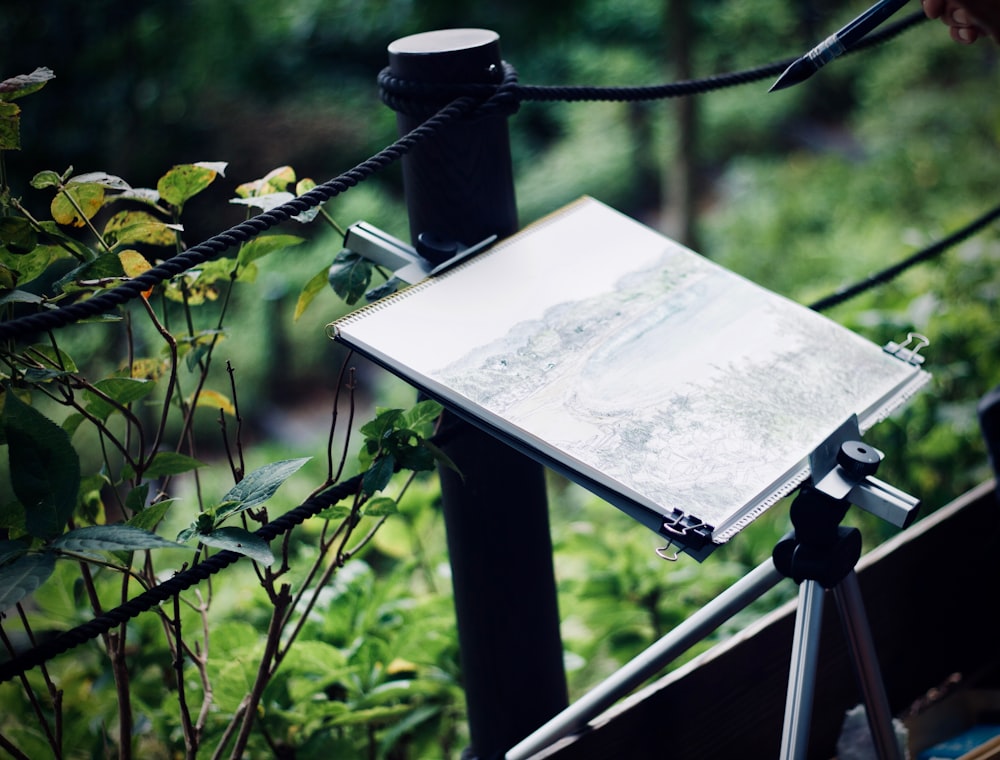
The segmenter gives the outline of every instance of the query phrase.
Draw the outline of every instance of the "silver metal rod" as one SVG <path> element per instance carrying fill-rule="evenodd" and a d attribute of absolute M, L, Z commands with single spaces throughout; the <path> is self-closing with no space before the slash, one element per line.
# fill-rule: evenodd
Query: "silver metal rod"
<path fill-rule="evenodd" d="M 856 573 L 852 570 L 833 590 L 866 709 L 866 713 L 877 757 L 881 760 L 902 760 L 903 756 L 893 729 L 892 715 L 882 679 Z"/>
<path fill-rule="evenodd" d="M 804 760 L 807 756 L 810 722 L 815 686 L 815 674 L 818 657 L 824 598 L 824 590 L 817 581 L 805 580 L 800 585 L 794 632 L 780 756 L 781 760 Z"/>
<path fill-rule="evenodd" d="M 523 760 L 551 745 L 556 741 L 580 730 L 591 720 L 653 675 L 781 581 L 783 577 L 775 568 L 772 560 L 768 559 L 719 595 L 607 679 L 505 753 L 506 760 Z"/>

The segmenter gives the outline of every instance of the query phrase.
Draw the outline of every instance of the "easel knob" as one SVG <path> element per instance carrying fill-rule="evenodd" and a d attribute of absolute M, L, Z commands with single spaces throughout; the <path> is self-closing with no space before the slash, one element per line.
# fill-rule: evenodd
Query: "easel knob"
<path fill-rule="evenodd" d="M 882 457 L 877 449 L 858 441 L 846 441 L 841 446 L 837 456 L 837 462 L 846 472 L 849 478 L 859 481 L 876 472 Z"/>

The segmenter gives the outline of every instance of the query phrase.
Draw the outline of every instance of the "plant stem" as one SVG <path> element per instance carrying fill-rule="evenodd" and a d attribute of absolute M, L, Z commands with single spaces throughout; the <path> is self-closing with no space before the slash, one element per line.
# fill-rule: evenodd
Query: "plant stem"
<path fill-rule="evenodd" d="M 165 433 L 169 416 L 171 398 L 177 383 L 177 364 L 178 358 L 177 341 L 164 324 L 158 318 L 148 299 L 142 298 L 140 300 L 157 331 L 167 344 L 170 358 L 167 389 L 165 390 L 160 422 L 150 448 L 150 455 L 154 456 Z M 136 470 L 137 483 L 145 466 Z"/>
<path fill-rule="evenodd" d="M 58 743 L 45 716 L 37 696 L 26 675 L 22 673 L 19 678 L 25 693 L 39 723 L 43 730 L 56 758 L 62 758 L 61 748 Z M 14 648 L 1 625 L 0 627 L 0 639 L 12 658 L 16 655 Z"/>
<path fill-rule="evenodd" d="M 55 722 L 55 734 L 58 753 L 61 753 L 63 741 L 63 722 L 62 703 L 63 691 L 57 688 L 52 679 L 46 664 L 42 663 L 39 667 L 49 693 L 52 705 Z M 26 613 L 22 604 L 18 603 L 16 607 L 24 629 L 33 647 L 37 647 L 38 643 L 32 630 Z"/>
<path fill-rule="evenodd" d="M 264 651 L 251 692 L 248 696 L 242 724 L 236 743 L 230 756 L 231 760 L 239 760 L 244 754 L 257 710 L 265 688 L 276 669 L 271 667 L 277 652 L 287 611 L 291 602 L 290 586 L 283 583 L 277 597 L 268 630 Z"/>
<path fill-rule="evenodd" d="M 68 192 L 65 185 L 60 185 L 59 192 L 64 195 L 88 228 L 95 236 L 99 244 L 106 252 L 110 252 L 111 248 L 89 218 L 88 218 L 71 193 Z"/>
<path fill-rule="evenodd" d="M 53 240 L 60 247 L 81 263 L 87 263 L 87 258 L 64 241 L 49 235 L 39 222 L 32 216 L 28 209 L 21 204 L 17 199 L 12 199 L 12 204 L 17 211 L 25 217 L 35 230 Z"/>
<path fill-rule="evenodd" d="M 191 716 L 186 697 L 184 681 L 184 658 L 183 649 L 180 644 L 182 637 L 182 629 L 180 609 L 179 594 L 175 594 L 173 602 L 173 633 L 176 643 L 173 665 L 177 682 L 179 712 L 185 743 L 186 756 L 189 760 L 193 760 L 197 757 L 198 739 L 191 721 Z"/>
<path fill-rule="evenodd" d="M 112 673 L 115 684 L 118 704 L 119 724 L 119 760 L 131 760 L 132 756 L 131 742 L 132 728 L 132 721 L 129 684 L 129 676 L 124 660 L 124 638 L 125 624 L 122 624 L 120 633 L 106 633 L 102 636 L 111 664 Z M 81 561 L 80 565 L 85 589 L 96 617 L 104 613 L 98 596 L 89 566 Z"/>
<path fill-rule="evenodd" d="M 22 752 L 5 737 L 0 733 L 0 747 L 1 747 L 11 754 L 11 756 L 17 760 L 31 760 L 31 758 Z"/>

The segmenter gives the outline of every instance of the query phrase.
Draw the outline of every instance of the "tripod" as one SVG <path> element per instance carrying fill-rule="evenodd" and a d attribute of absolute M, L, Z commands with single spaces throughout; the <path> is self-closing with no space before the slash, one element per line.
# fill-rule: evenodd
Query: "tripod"
<path fill-rule="evenodd" d="M 777 571 L 800 584 L 782 739 L 781 758 L 806 758 L 810 712 L 813 698 L 824 589 L 832 590 L 843 625 L 852 661 L 861 691 L 874 747 L 880 760 L 901 760 L 903 756 L 895 737 L 888 701 L 883 685 L 854 567 L 861 555 L 861 537 L 858 529 L 839 526 L 851 504 L 851 496 L 860 485 L 880 487 L 886 485 L 872 479 L 882 455 L 874 449 L 856 441 L 842 442 L 836 455 L 836 466 L 816 484 L 804 487 L 792 504 L 790 515 L 794 530 L 778 542 L 772 556 Z M 904 503 L 902 518 L 904 525 L 915 516 L 916 503 L 910 500 Z"/>
<path fill-rule="evenodd" d="M 916 518 L 918 501 L 872 476 L 883 456 L 877 450 L 861 443 L 857 417 L 850 418 L 808 457 L 813 484 L 804 488 L 791 507 L 794 530 L 777 543 L 771 558 L 731 586 L 623 667 L 505 753 L 504 760 L 524 760 L 562 738 L 585 729 L 589 722 L 785 578 L 796 580 L 800 586 L 781 751 L 781 760 L 800 760 L 806 756 L 810 713 L 814 691 L 824 588 L 831 589 L 838 604 L 864 700 L 868 720 L 880 760 L 897 760 L 901 756 L 892 731 L 892 722 L 871 639 L 854 568 L 861 551 L 860 532 L 839 525 L 852 503 L 902 529 Z"/>

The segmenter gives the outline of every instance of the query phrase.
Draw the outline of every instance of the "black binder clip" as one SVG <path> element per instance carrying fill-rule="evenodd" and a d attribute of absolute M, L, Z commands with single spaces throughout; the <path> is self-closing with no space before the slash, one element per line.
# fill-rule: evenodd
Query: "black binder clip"
<path fill-rule="evenodd" d="M 499 238 L 495 234 L 469 247 L 424 233 L 419 234 L 416 247 L 411 246 L 366 222 L 360 221 L 348 228 L 343 247 L 393 272 L 392 276 L 382 285 L 366 294 L 367 300 L 372 301 L 394 292 L 403 284 L 412 285 L 426 278 L 438 275 L 486 249 Z"/>
<path fill-rule="evenodd" d="M 930 344 L 930 340 L 925 336 L 920 334 L 910 332 L 905 341 L 901 343 L 891 341 L 884 346 L 883 350 L 910 364 L 917 366 L 921 365 L 926 358 L 919 353 L 922 349 Z M 915 344 L 912 348 L 908 346 Z"/>
<path fill-rule="evenodd" d="M 667 545 L 656 549 L 656 553 L 662 558 L 669 561 L 675 561 L 679 559 L 679 553 L 686 548 L 697 551 L 703 548 L 711 538 L 714 527 L 697 518 L 674 509 L 661 525 L 659 533 L 668 539 Z M 668 554 L 672 547 L 674 549 L 673 554 Z"/>

